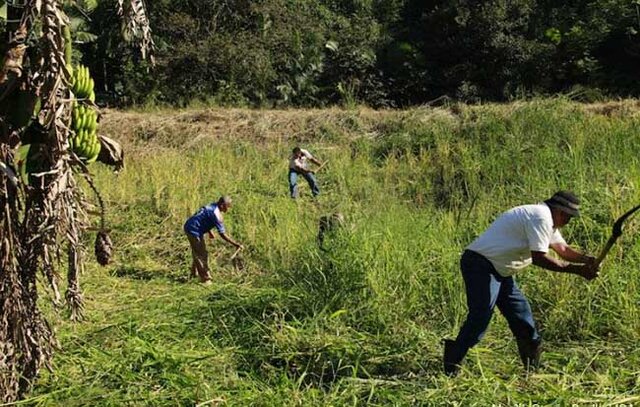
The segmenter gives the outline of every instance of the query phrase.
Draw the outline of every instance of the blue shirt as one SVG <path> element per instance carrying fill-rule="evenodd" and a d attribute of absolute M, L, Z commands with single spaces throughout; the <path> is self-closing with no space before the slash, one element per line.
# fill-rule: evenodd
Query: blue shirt
<path fill-rule="evenodd" d="M 202 207 L 192 216 L 187 220 L 184 226 L 185 232 L 201 239 L 203 235 L 215 227 L 220 234 L 226 233 L 221 212 L 216 202 L 210 204 Z"/>

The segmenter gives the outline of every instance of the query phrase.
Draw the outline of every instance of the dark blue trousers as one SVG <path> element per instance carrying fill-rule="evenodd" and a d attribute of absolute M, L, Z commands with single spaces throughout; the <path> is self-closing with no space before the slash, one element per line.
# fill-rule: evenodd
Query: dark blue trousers
<path fill-rule="evenodd" d="M 461 362 L 468 350 L 479 342 L 486 332 L 496 305 L 505 317 L 513 334 L 517 339 L 538 342 L 540 338 L 534 322 L 531 307 L 512 277 L 504 277 L 499 275 L 488 259 L 481 255 L 467 249 L 463 254 L 460 263 L 462 274 L 465 282 L 468 310 L 468 315 L 456 339 L 456 358 Z"/>
<path fill-rule="evenodd" d="M 299 194 L 297 183 L 298 174 L 300 175 L 305 178 L 311 188 L 312 194 L 315 198 L 320 192 L 319 185 L 313 173 L 303 173 L 299 174 L 296 171 L 290 170 L 288 176 L 290 189 L 290 193 L 292 198 L 298 198 Z"/>

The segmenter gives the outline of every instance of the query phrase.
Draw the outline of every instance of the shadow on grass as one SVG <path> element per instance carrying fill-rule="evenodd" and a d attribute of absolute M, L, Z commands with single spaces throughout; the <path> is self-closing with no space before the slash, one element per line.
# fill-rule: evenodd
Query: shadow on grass
<path fill-rule="evenodd" d="M 127 278 L 135 280 L 144 281 L 157 280 L 155 279 L 167 280 L 184 283 L 190 281 L 187 269 L 182 273 L 174 273 L 170 272 L 166 269 L 158 268 L 152 269 L 133 266 L 121 265 L 116 268 L 112 274 L 114 276 Z"/>
<path fill-rule="evenodd" d="M 410 334 L 403 336 L 382 333 L 374 334 L 363 331 L 351 325 L 350 319 L 341 317 L 342 313 L 325 313 L 310 314 L 303 297 L 294 292 L 275 288 L 251 288 L 231 285 L 216 288 L 206 298 L 206 305 L 193 310 L 193 316 L 188 335 L 210 338 L 211 342 L 223 347 L 235 348 L 237 370 L 251 376 L 258 377 L 266 382 L 276 382 L 284 376 L 309 386 L 326 389 L 344 378 L 379 379 L 407 379 L 440 373 L 439 345 L 434 342 L 434 348 L 425 353 L 425 343 Z M 208 318 L 197 318 L 198 314 L 212 316 Z"/>

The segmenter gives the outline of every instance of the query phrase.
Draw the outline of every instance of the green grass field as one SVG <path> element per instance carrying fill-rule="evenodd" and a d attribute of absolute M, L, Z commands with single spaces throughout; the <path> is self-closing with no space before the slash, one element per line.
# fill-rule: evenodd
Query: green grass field
<path fill-rule="evenodd" d="M 103 132 L 121 141 L 127 150 L 126 170 L 116 175 L 96 164 L 92 169 L 106 202 L 116 250 L 114 264 L 100 269 L 89 251 L 82 283 L 86 301 L 86 321 L 72 324 L 65 313 L 46 309 L 60 341 L 52 372 L 45 372 L 24 404 L 65 406 L 182 405 L 188 406 L 393 405 L 628 405 L 640 406 L 640 220 L 631 222 L 603 265 L 600 277 L 592 282 L 531 267 L 517 278 L 530 301 L 545 341 L 544 368 L 529 374 L 523 369 L 505 319 L 497 313 L 485 338 L 468 356 L 461 376 L 451 380 L 441 373 L 441 338 L 454 337 L 467 312 L 458 261 L 462 249 L 502 211 L 516 205 L 541 201 L 559 189 L 572 189 L 583 198 L 583 214 L 562 232 L 571 244 L 597 254 L 608 238 L 613 220 L 640 200 L 640 108 L 634 100 L 589 107 L 562 100 L 541 100 L 524 103 L 400 111 L 338 110 L 296 111 L 200 110 L 145 112 L 108 112 L 102 123 Z M 248 247 L 235 262 L 229 259 L 234 250 L 219 239 L 208 241 L 214 284 L 207 288 L 187 279 L 191 257 L 181 224 L 198 208 L 224 193 L 233 196 L 235 205 L 225 217 L 230 234 Z M 303 180 L 299 201 L 289 199 L 286 173 L 288 152 L 298 143 L 330 163 L 318 175 L 323 193 L 315 202 Z M 319 216 L 336 211 L 346 214 L 347 226 L 328 241 L 328 252 L 319 251 L 315 241 Z M 91 248 L 93 235 L 86 235 L 86 245 Z"/>

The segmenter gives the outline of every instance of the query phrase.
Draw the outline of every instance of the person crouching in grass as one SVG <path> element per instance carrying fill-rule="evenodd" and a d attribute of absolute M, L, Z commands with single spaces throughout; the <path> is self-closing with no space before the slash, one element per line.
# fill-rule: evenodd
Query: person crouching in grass
<path fill-rule="evenodd" d="M 211 279 L 208 264 L 208 255 L 204 238 L 204 234 L 208 234 L 212 239 L 216 237 L 212 232 L 213 227 L 217 230 L 221 238 L 237 248 L 242 249 L 243 245 L 233 239 L 227 234 L 223 221 L 223 213 L 226 213 L 231 206 L 232 202 L 230 196 L 221 196 L 218 201 L 202 207 L 186 221 L 183 228 L 190 243 L 193 259 L 191 267 L 191 277 L 199 276 L 202 283 L 208 285 Z"/>

